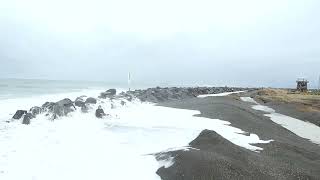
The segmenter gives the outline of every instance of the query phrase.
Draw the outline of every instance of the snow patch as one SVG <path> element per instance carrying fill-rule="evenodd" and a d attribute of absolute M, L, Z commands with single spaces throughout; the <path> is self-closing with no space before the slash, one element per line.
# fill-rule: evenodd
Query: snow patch
<path fill-rule="evenodd" d="M 245 102 L 249 102 L 254 104 L 258 104 L 253 98 L 249 97 L 240 97 L 241 100 Z"/>
<path fill-rule="evenodd" d="M 275 110 L 269 107 L 261 105 L 255 105 L 251 107 L 253 108 L 253 109 L 266 112 L 269 113 L 275 113 Z"/>
<path fill-rule="evenodd" d="M 170 148 L 161 152 L 162 153 L 168 152 L 179 151 L 186 151 L 195 150 L 199 150 L 199 149 L 188 146 L 184 146 L 186 147 L 180 147 Z"/>
<path fill-rule="evenodd" d="M 245 91 L 236 91 L 234 92 L 227 92 L 215 94 L 209 94 L 199 95 L 198 98 L 214 97 L 228 96 L 229 95 L 243 92 Z"/>
<path fill-rule="evenodd" d="M 174 157 L 169 157 L 171 156 L 161 159 L 158 160 L 159 166 L 160 169 L 162 167 L 167 168 L 171 167 L 174 163 Z"/>
<path fill-rule="evenodd" d="M 265 116 L 270 117 L 271 120 L 276 123 L 279 124 L 285 128 L 289 130 L 299 136 L 310 140 L 312 142 L 320 145 L 320 128 L 317 126 L 311 123 L 300 120 L 292 117 L 277 113 L 272 113 L 270 114 L 265 114 Z"/>
<path fill-rule="evenodd" d="M 261 105 L 256 102 L 254 103 L 257 105 L 253 105 L 252 108 L 256 110 L 262 111 L 267 113 L 269 113 L 264 115 L 268 117 L 272 120 L 272 121 L 278 124 L 292 132 L 301 137 L 308 139 L 312 142 L 318 144 L 320 144 L 320 127 L 317 126 L 311 123 L 307 122 L 288 116 L 278 113 L 273 109 L 267 106 L 265 106 Z M 241 97 L 242 100 L 247 102 L 251 102 L 255 101 L 252 98 L 248 97 Z"/>

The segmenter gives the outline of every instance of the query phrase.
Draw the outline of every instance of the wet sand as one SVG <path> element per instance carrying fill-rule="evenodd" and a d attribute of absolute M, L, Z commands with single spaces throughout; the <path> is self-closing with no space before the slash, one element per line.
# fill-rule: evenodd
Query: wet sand
<path fill-rule="evenodd" d="M 251 151 L 236 145 L 232 143 L 213 131 L 205 130 L 193 141 L 189 145 L 194 148 L 188 151 L 179 151 L 167 152 L 168 155 L 174 157 L 174 163 L 171 167 L 165 168 L 160 168 L 157 172 L 163 180 L 196 180 L 227 179 L 320 179 L 320 146 L 295 134 L 287 129 L 276 123 L 266 116 L 264 112 L 252 109 L 252 104 L 240 100 L 239 95 L 230 95 L 232 96 L 220 97 L 192 98 L 180 101 L 174 101 L 160 104 L 158 105 L 186 109 L 198 110 L 202 113 L 197 116 L 215 119 L 219 119 L 229 121 L 232 126 L 239 128 L 247 132 L 257 134 L 263 140 L 274 140 L 266 144 L 255 144 L 263 149 L 260 153 Z M 253 95 L 250 93 L 242 93 L 241 96 L 248 96 Z M 278 108 L 272 107 L 277 111 Z"/>

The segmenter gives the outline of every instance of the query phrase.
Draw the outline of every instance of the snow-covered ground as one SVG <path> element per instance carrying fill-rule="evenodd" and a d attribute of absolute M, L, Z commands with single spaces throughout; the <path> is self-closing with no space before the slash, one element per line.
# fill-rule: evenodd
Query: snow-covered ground
<path fill-rule="evenodd" d="M 215 94 L 209 94 L 199 95 L 198 98 L 213 97 L 218 97 L 225 96 L 238 93 L 245 92 L 243 91 L 236 91 L 232 92 L 227 92 Z"/>
<path fill-rule="evenodd" d="M 266 143 L 270 141 L 262 141 L 256 134 L 244 135 L 242 130 L 231 126 L 229 122 L 217 119 L 211 119 L 193 116 L 200 113 L 199 111 L 178 109 L 155 106 L 151 104 L 135 101 L 122 107 L 119 102 L 114 102 L 117 108 L 111 110 L 110 101 L 101 101 L 96 105 L 92 107 L 91 112 L 84 114 L 78 111 L 72 113 L 67 116 L 54 121 L 49 121 L 43 114 L 32 120 L 31 125 L 24 125 L 19 121 L 5 123 L 1 118 L 0 129 L 0 180 L 55 180 L 74 179 L 81 180 L 96 179 L 109 179 L 126 180 L 130 179 L 149 180 L 157 180 L 161 178 L 155 174 L 160 166 L 170 167 L 174 162 L 172 157 L 158 163 L 152 154 L 160 152 L 180 149 L 188 150 L 187 144 L 197 137 L 202 130 L 207 129 L 213 130 L 235 144 L 254 151 L 258 151 L 262 149 L 250 144 L 255 143 Z M 95 119 L 94 112 L 98 105 L 101 105 L 110 116 L 104 119 Z"/>
<path fill-rule="evenodd" d="M 253 99 L 249 97 L 241 97 L 242 101 L 249 102 L 254 104 L 252 107 L 253 109 L 262 111 L 268 113 L 264 115 L 271 118 L 271 120 L 276 123 L 280 125 L 299 136 L 308 139 L 314 143 L 319 144 L 320 144 L 320 127 L 317 126 L 311 123 L 307 122 L 288 116 L 278 113 L 276 113 L 274 109 L 270 108 L 271 107 L 264 106 L 258 103 Z"/>

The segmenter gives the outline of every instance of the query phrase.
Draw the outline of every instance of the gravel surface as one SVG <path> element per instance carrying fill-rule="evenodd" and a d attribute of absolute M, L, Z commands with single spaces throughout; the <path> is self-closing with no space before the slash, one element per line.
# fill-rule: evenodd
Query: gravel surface
<path fill-rule="evenodd" d="M 259 144 L 264 150 L 259 153 L 248 150 L 233 144 L 215 132 L 213 131 L 205 130 L 194 140 L 189 145 L 194 148 L 189 151 L 178 151 L 168 152 L 167 155 L 174 157 L 174 164 L 168 168 L 160 168 L 157 172 L 163 180 L 200 180 L 223 179 L 297 179 L 320 179 L 320 146 L 296 135 L 288 130 L 273 122 L 261 112 L 252 109 L 250 103 L 241 101 L 238 95 L 230 95 L 232 96 L 220 97 L 194 98 L 168 102 L 159 104 L 160 106 L 164 106 L 177 108 L 198 110 L 202 113 L 197 116 L 230 121 L 232 126 L 239 128 L 249 133 L 254 133 L 264 140 L 272 139 L 272 142 L 267 144 Z M 239 96 L 248 96 L 253 95 L 250 93 L 243 93 Z"/>

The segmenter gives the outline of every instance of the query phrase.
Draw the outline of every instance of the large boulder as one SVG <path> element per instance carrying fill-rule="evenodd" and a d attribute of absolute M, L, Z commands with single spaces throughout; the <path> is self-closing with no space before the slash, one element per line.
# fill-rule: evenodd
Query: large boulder
<path fill-rule="evenodd" d="M 32 118 L 34 118 L 33 114 L 29 113 L 27 113 L 24 117 L 22 123 L 22 124 L 29 125 L 31 121 Z"/>
<path fill-rule="evenodd" d="M 35 116 L 41 113 L 42 113 L 42 108 L 37 106 L 32 107 L 29 111 L 33 116 Z"/>
<path fill-rule="evenodd" d="M 46 102 L 46 103 L 42 105 L 42 108 L 49 113 L 52 113 L 52 120 L 53 120 L 59 117 L 64 116 L 65 116 L 71 112 L 72 112 L 77 108 L 74 105 L 73 101 L 67 98 L 65 98 L 55 103 L 53 102 Z"/>
<path fill-rule="evenodd" d="M 77 97 L 75 101 L 75 106 L 79 107 L 83 107 L 85 104 L 85 102 L 83 98 L 81 97 Z"/>
<path fill-rule="evenodd" d="M 117 93 L 116 89 L 110 89 L 106 91 L 108 93 L 113 96 L 116 95 L 116 91 Z"/>
<path fill-rule="evenodd" d="M 74 106 L 73 103 L 73 101 L 68 98 L 66 98 L 61 100 L 57 102 L 55 103 L 62 106 Z"/>
<path fill-rule="evenodd" d="M 106 99 L 107 98 L 111 98 L 115 96 L 116 94 L 116 89 L 110 89 L 106 91 L 101 93 L 99 97 L 99 98 Z"/>
<path fill-rule="evenodd" d="M 97 100 L 95 98 L 91 97 L 90 97 L 86 99 L 85 104 L 96 104 L 97 102 Z"/>
<path fill-rule="evenodd" d="M 57 103 L 51 102 L 46 102 L 42 105 L 42 109 L 46 111 L 52 111 L 53 110 L 53 106 Z"/>
<path fill-rule="evenodd" d="M 76 109 L 73 103 L 74 102 L 67 98 L 64 99 L 59 101 L 55 103 L 55 105 L 53 107 L 53 113 L 59 116 L 64 116 L 71 112 L 72 112 Z"/>
<path fill-rule="evenodd" d="M 27 111 L 25 110 L 17 110 L 13 117 L 11 118 L 16 119 L 20 119 L 23 115 L 27 114 Z"/>
<path fill-rule="evenodd" d="M 104 113 L 104 111 L 101 106 L 99 106 L 95 113 L 96 117 L 98 118 L 102 118 L 107 115 Z"/>
<path fill-rule="evenodd" d="M 75 106 L 79 107 L 81 108 L 81 112 L 86 113 L 89 111 L 89 106 L 88 108 L 87 104 L 96 104 L 97 102 L 98 101 L 94 98 L 90 97 L 88 98 L 84 101 L 83 97 L 85 96 L 81 96 L 81 97 L 76 98 L 75 102 Z"/>

